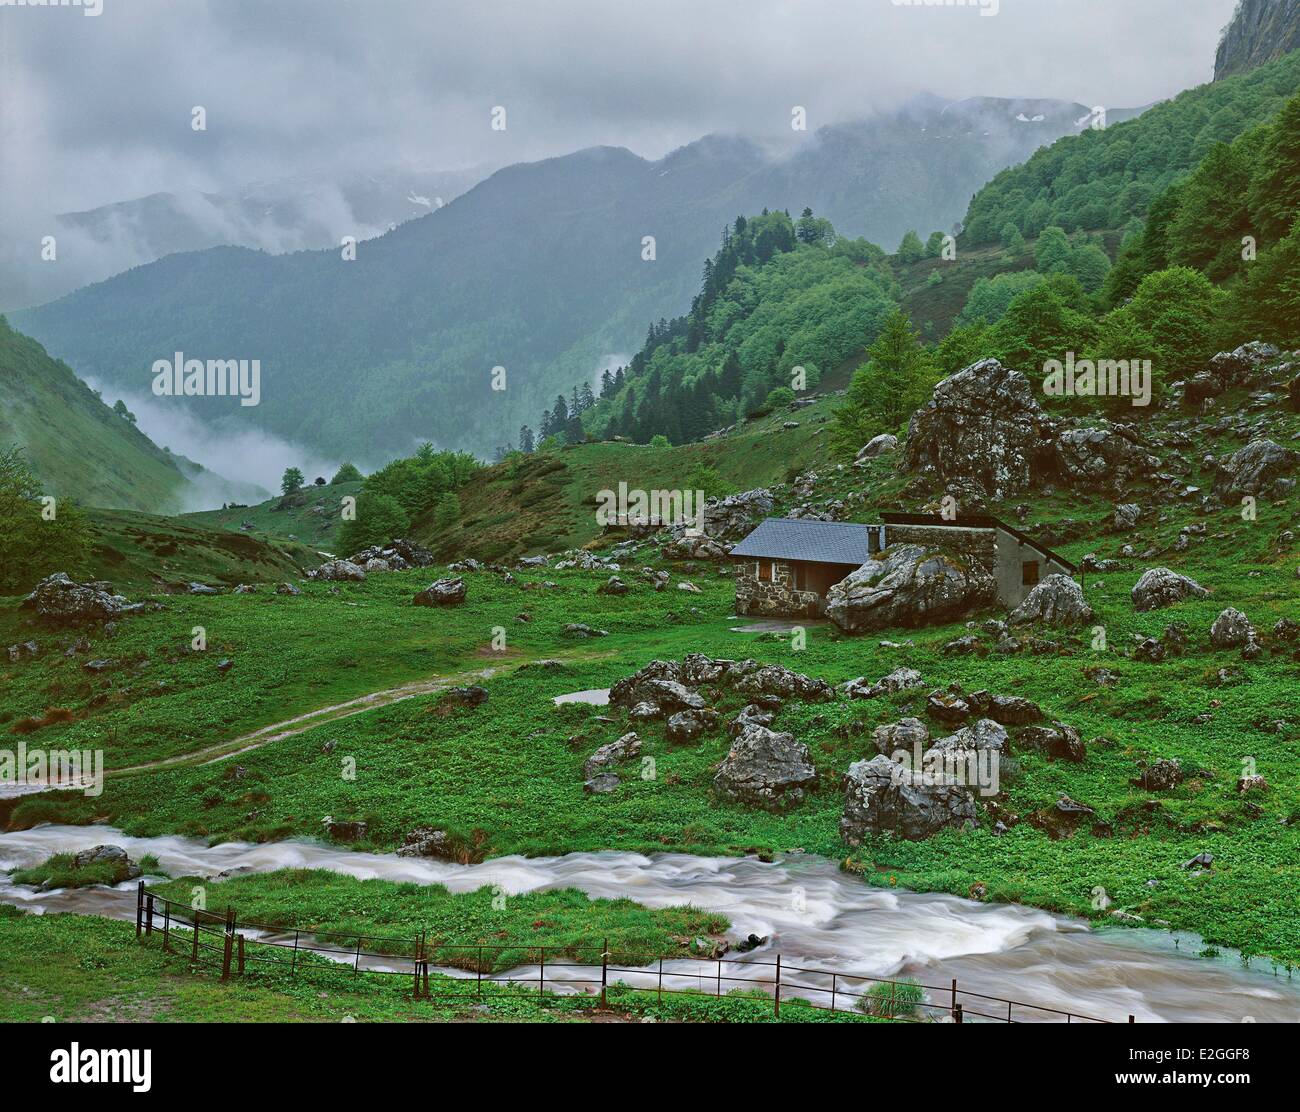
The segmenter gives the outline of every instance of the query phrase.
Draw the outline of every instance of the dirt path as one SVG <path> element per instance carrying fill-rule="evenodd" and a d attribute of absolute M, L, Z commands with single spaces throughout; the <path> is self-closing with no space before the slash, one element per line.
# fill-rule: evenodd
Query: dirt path
<path fill-rule="evenodd" d="M 344 702 L 319 708 L 280 722 L 271 724 L 245 735 L 183 754 L 109 771 L 107 777 L 127 775 L 149 770 L 193 763 L 204 764 L 213 763 L 304 732 L 323 724 L 422 695 L 433 694 L 470 681 L 488 679 L 497 672 L 494 667 L 410 682 L 391 688 L 365 694 Z"/>
<path fill-rule="evenodd" d="M 182 765 L 214 763 L 299 734 L 321 725 L 419 696 L 438 693 L 451 687 L 488 679 L 502 671 L 501 667 L 488 667 L 408 682 L 389 688 L 364 694 L 343 702 L 315 709 L 229 740 L 170 757 L 107 771 L 106 777 L 111 778 Z M 548 658 L 566 663 L 595 660 L 612 654 L 605 652 L 575 652 Z M 512 670 L 531 662 L 518 660 L 512 664 Z"/>

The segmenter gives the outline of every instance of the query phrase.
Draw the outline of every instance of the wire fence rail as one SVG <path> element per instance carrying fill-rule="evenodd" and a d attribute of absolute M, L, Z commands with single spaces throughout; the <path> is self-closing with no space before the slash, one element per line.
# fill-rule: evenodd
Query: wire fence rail
<path fill-rule="evenodd" d="M 359 974 L 409 977 L 414 999 L 482 997 L 486 984 L 536 988 L 538 995 L 568 989 L 599 995 L 601 1008 L 607 1006 L 609 989 L 615 986 L 673 996 L 720 998 L 740 989 L 770 994 L 775 1016 L 779 1018 L 783 1003 L 898 1020 L 1105 1023 L 1110 1020 L 960 988 L 956 978 L 942 986 L 783 963 L 780 953 L 769 959 L 667 958 L 611 950 L 607 938 L 600 943 L 559 945 L 452 943 L 433 938 L 423 931 L 408 937 L 363 934 L 240 921 L 233 906 L 218 914 L 147 892 L 142 882 L 137 889 L 136 938 L 160 936 L 163 950 L 188 956 L 191 965 L 219 969 L 221 980 L 244 975 L 252 966 L 269 966 L 293 976 L 308 970 L 307 955 L 314 955 Z M 506 953 L 526 958 L 504 974 L 496 971 Z"/>

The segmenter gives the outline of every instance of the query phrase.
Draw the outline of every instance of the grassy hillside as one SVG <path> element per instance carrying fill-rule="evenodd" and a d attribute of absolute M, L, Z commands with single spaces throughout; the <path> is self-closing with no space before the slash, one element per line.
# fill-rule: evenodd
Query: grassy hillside
<path fill-rule="evenodd" d="M 205 528 L 239 531 L 253 537 L 295 540 L 313 548 L 335 551 L 333 543 L 338 534 L 342 498 L 358 496 L 362 486 L 360 481 L 305 487 L 295 495 L 273 498 L 255 505 L 239 506 L 182 515 L 178 521 Z"/>
<path fill-rule="evenodd" d="M 52 359 L 38 342 L 12 329 L 0 316 L 0 443 L 20 445 L 48 491 L 60 497 L 73 497 L 91 505 L 167 512 L 181 507 L 188 483 L 176 462 L 126 419 L 104 403 L 64 362 Z"/>
<path fill-rule="evenodd" d="M 119 591 L 183 586 L 193 581 L 215 586 L 296 579 L 322 561 L 314 548 L 282 538 L 258 537 L 222 529 L 204 528 L 185 519 L 128 511 L 93 510 L 89 515 L 92 545 L 89 571 L 93 577 L 109 580 Z"/>

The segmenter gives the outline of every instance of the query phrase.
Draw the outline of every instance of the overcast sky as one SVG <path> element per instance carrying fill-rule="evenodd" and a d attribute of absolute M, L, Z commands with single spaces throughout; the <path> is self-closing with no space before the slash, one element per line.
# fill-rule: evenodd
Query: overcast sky
<path fill-rule="evenodd" d="M 993 18 L 973 6 L 934 8 L 871 0 L 106 0 L 95 18 L 76 8 L 0 7 L 0 205 L 36 204 L 53 211 L 88 208 L 161 190 L 218 189 L 301 172 L 414 162 L 437 168 L 526 160 L 607 142 L 654 158 L 709 131 L 788 134 L 791 106 L 807 108 L 809 135 L 821 124 L 864 115 L 924 89 L 952 97 L 975 95 L 1047 96 L 1115 107 L 1148 103 L 1210 79 L 1218 34 L 1230 17 L 1235 0 L 1001 0 Z M 507 130 L 492 131 L 489 113 L 497 104 L 507 108 Z M 205 133 L 189 126 L 195 104 L 208 112 Z"/>

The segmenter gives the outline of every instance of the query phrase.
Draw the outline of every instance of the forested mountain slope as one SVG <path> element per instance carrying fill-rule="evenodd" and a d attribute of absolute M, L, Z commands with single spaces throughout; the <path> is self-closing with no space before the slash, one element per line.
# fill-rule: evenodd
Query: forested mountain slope
<path fill-rule="evenodd" d="M 360 245 L 354 262 L 334 250 L 272 256 L 245 249 L 223 248 L 163 258 L 14 319 L 84 373 L 111 384 L 142 388 L 153 360 L 181 351 L 194 358 L 260 358 L 265 379 L 262 404 L 241 410 L 193 398 L 192 414 L 209 422 L 247 421 L 325 453 L 376 460 L 410 450 L 420 440 L 489 454 L 560 391 L 596 378 L 611 354 L 635 350 L 649 321 L 681 311 L 693 291 L 700 261 L 739 212 L 811 206 L 846 233 L 891 242 L 908 228 L 946 227 L 959 217 L 972 191 L 994 171 L 1087 122 L 1087 108 L 1063 102 L 923 99 L 895 113 L 809 133 L 778 159 L 745 138 L 707 137 L 652 163 L 619 148 L 600 148 L 500 171 L 441 210 Z M 507 368 L 507 389 L 491 390 L 492 367 Z M 655 239 L 654 261 L 642 258 L 647 235 Z"/>
<path fill-rule="evenodd" d="M 181 509 L 189 483 L 181 469 L 186 464 L 163 451 L 138 429 L 129 415 L 110 408 L 63 363 L 49 357 L 39 343 L 12 329 L 0 318 L 0 447 L 21 446 L 28 460 L 50 494 L 100 506 L 161 511 Z"/>

